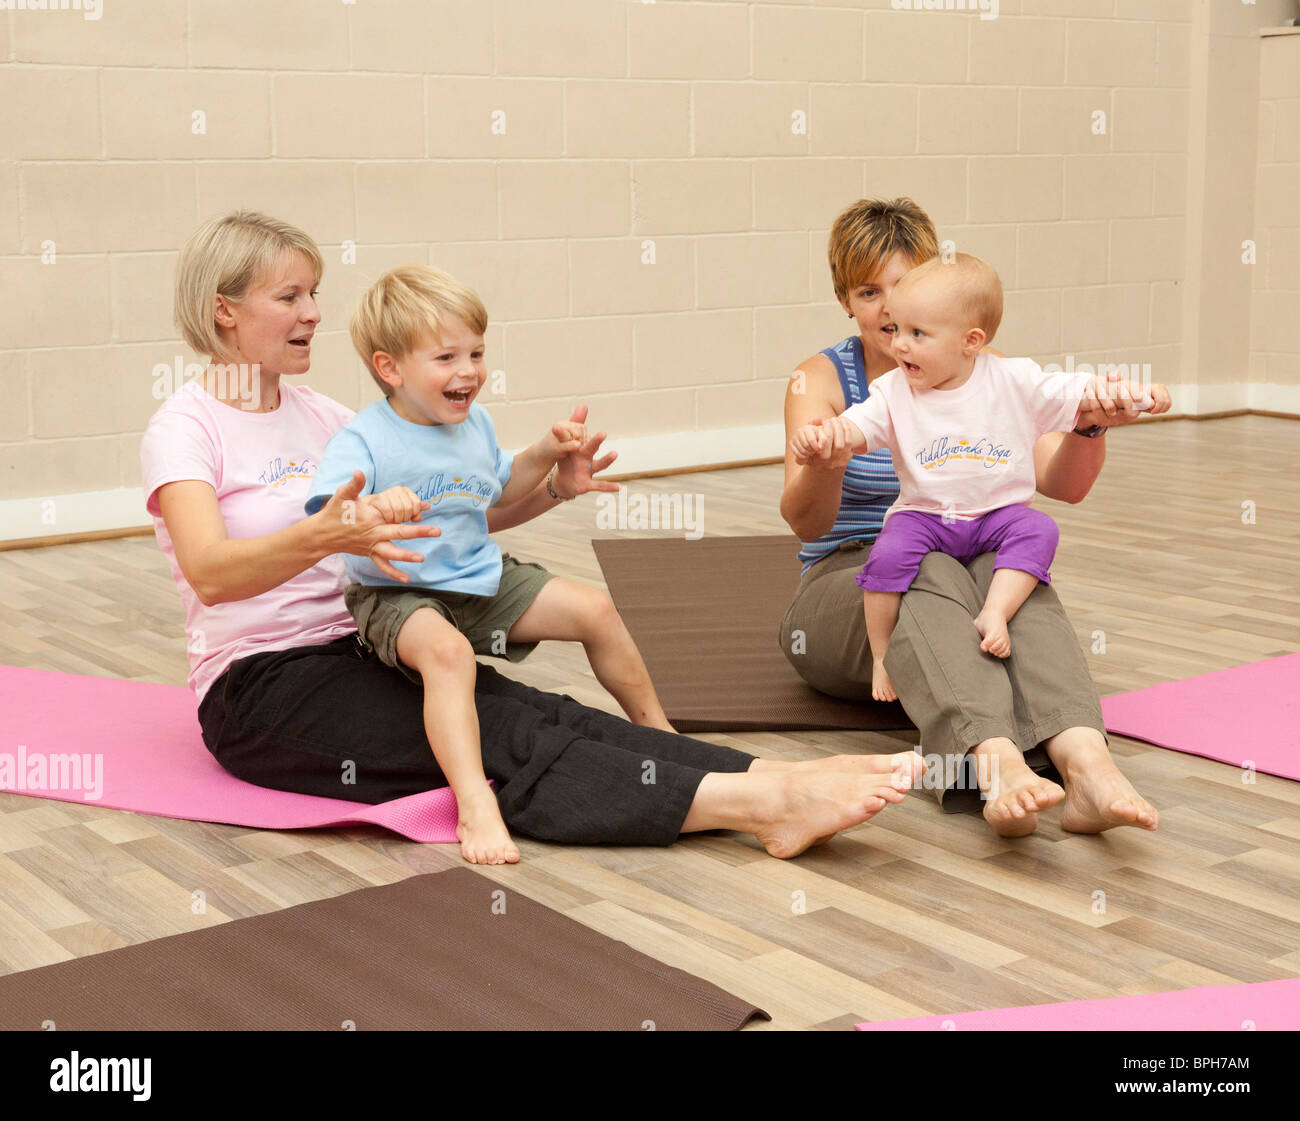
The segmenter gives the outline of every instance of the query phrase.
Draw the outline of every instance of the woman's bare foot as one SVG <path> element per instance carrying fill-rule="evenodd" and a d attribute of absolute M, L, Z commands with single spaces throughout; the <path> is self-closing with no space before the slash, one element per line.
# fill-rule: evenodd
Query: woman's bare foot
<path fill-rule="evenodd" d="M 865 775 L 888 775 L 892 777 L 897 789 L 909 789 L 924 776 L 925 766 L 923 758 L 913 750 L 889 754 L 836 755 L 814 760 L 793 761 L 756 759 L 749 773 L 773 772 L 796 773 L 836 772 Z"/>
<path fill-rule="evenodd" d="M 823 774 L 791 774 L 783 777 L 781 788 L 773 791 L 769 803 L 758 812 L 760 820 L 753 832 L 769 854 L 784 859 L 796 856 L 815 844 L 825 843 L 836 833 L 869 820 L 889 803 L 902 801 L 904 793 L 894 787 L 890 775 L 854 775 L 830 772 Z"/>
<path fill-rule="evenodd" d="M 470 863 L 492 865 L 518 862 L 520 858 L 519 849 L 513 844 L 501 815 L 495 797 L 489 789 L 484 797 L 476 796 L 458 799 L 458 823 L 456 832 L 463 858 Z"/>
<path fill-rule="evenodd" d="M 754 834 L 770 855 L 788 859 L 815 845 L 823 843 L 839 831 L 865 822 L 890 803 L 902 802 L 905 793 L 896 788 L 894 774 L 854 774 L 828 771 L 814 772 L 752 770 L 744 772 L 710 772 L 703 777 L 681 828 L 682 834 L 713 829 L 730 829 Z"/>
<path fill-rule="evenodd" d="M 1011 651 L 1007 618 L 986 606 L 974 619 L 974 625 L 983 637 L 980 646 L 981 651 L 993 654 L 1000 658 L 1007 658 Z"/>
<path fill-rule="evenodd" d="M 873 660 L 872 679 L 872 697 L 878 701 L 896 701 L 898 698 L 888 674 L 884 668 L 883 659 Z"/>
<path fill-rule="evenodd" d="M 996 833 L 1004 837 L 1026 836 L 1037 828 L 1037 813 L 1062 801 L 1066 793 L 1061 786 L 1037 775 L 1023 762 L 1023 757 L 1012 741 L 1005 739 L 994 739 L 981 744 L 974 750 L 977 782 L 985 799 L 982 815 Z"/>
<path fill-rule="evenodd" d="M 1068 782 L 1061 817 L 1061 828 L 1074 833 L 1097 833 L 1119 826 L 1134 826 L 1154 831 L 1159 825 L 1159 812 L 1140 795 L 1112 762 L 1108 768 L 1098 770 Z"/>
<path fill-rule="evenodd" d="M 1157 829 L 1159 822 L 1159 812 L 1140 795 L 1118 768 L 1108 750 L 1104 736 L 1094 728 L 1075 726 L 1058 734 L 1044 743 L 1049 755 L 1061 773 L 1067 790 L 1061 818 L 1062 829 L 1078 833 L 1096 833 L 1120 826 L 1130 826 L 1151 830 Z"/>

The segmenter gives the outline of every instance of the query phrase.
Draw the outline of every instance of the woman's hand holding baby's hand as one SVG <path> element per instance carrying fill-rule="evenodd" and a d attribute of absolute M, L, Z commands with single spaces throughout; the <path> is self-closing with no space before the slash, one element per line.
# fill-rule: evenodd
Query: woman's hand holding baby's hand
<path fill-rule="evenodd" d="M 834 470 L 842 469 L 852 458 L 855 446 L 863 442 L 861 434 L 855 425 L 840 415 L 824 420 L 820 418 L 797 429 L 791 441 L 791 447 L 796 463 Z"/>
<path fill-rule="evenodd" d="M 796 430 L 791 440 L 790 445 L 796 464 L 806 465 L 821 454 L 827 435 L 819 418 L 808 424 L 802 426 Z"/>
<path fill-rule="evenodd" d="M 403 583 L 409 582 L 409 575 L 395 568 L 392 561 L 421 562 L 424 554 L 400 548 L 394 540 L 440 536 L 437 526 L 409 524 L 409 520 L 401 522 L 385 517 L 385 509 L 395 511 L 407 509 L 409 501 L 400 495 L 380 504 L 377 499 L 392 495 L 391 491 L 375 496 L 361 496 L 366 481 L 364 473 L 358 470 L 348 482 L 339 487 L 329 501 L 318 513 L 326 525 L 328 555 L 339 552 L 369 557 L 384 574 Z M 416 513 L 426 505 L 416 500 Z"/>
<path fill-rule="evenodd" d="M 409 488 L 397 486 L 370 496 L 362 496 L 358 501 L 367 502 L 378 510 L 385 522 L 398 523 L 419 520 L 422 512 L 430 507 L 430 503 L 423 501 Z"/>
<path fill-rule="evenodd" d="M 1171 407 L 1171 397 L 1166 387 L 1158 382 L 1147 385 L 1109 375 L 1098 374 L 1091 378 L 1080 405 L 1076 427 L 1099 425 L 1111 427 L 1129 423 L 1142 413 L 1157 415 L 1168 411 Z"/>

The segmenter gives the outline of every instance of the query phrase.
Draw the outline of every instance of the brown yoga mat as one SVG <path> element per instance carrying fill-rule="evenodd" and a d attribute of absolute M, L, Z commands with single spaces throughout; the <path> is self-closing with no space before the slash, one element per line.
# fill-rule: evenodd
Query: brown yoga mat
<path fill-rule="evenodd" d="M 644 955 L 475 872 L 459 868 L 400 881 L 0 978 L 0 1030 L 39 1030 L 47 1020 L 58 1030 L 403 1029 L 471 1030 L 478 1029 L 730 1030 L 767 1013 L 703 980 Z"/>
<path fill-rule="evenodd" d="M 670 538 L 593 540 L 592 545 L 612 597 L 641 652 L 669 720 L 679 731 L 772 730 L 891 730 L 914 728 L 900 704 L 847 702 L 815 691 L 798 677 L 779 648 L 779 625 L 799 585 L 798 542 L 794 536 L 775 536 L 706 537 L 693 541 Z"/>

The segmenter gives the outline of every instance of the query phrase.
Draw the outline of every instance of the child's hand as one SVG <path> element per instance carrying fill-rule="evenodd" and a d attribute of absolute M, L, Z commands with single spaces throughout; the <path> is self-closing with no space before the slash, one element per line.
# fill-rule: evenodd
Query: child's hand
<path fill-rule="evenodd" d="M 1162 385 L 1158 387 L 1162 394 L 1157 395 L 1138 382 L 1108 374 L 1096 374 L 1088 380 L 1075 425 L 1094 422 L 1085 418 L 1098 413 L 1104 418 L 1094 423 L 1112 425 L 1130 420 L 1143 412 L 1164 412 L 1169 406 L 1168 394 Z"/>
<path fill-rule="evenodd" d="M 847 447 L 855 450 L 864 446 L 866 442 L 861 429 L 842 414 L 832 418 L 825 423 L 826 431 L 825 439 L 834 445 Z"/>
<path fill-rule="evenodd" d="M 547 455 L 556 460 L 562 459 L 581 448 L 587 441 L 586 425 L 570 420 L 562 420 L 556 422 L 543 442 Z"/>
<path fill-rule="evenodd" d="M 798 428 L 791 439 L 790 445 L 796 464 L 807 465 L 820 454 L 825 445 L 827 433 L 823 427 L 824 423 L 820 418 Z"/>
<path fill-rule="evenodd" d="M 409 488 L 397 486 L 371 496 L 367 496 L 364 500 L 380 513 L 386 522 L 399 523 L 419 520 L 422 511 L 430 508 L 430 503 L 422 500 Z"/>

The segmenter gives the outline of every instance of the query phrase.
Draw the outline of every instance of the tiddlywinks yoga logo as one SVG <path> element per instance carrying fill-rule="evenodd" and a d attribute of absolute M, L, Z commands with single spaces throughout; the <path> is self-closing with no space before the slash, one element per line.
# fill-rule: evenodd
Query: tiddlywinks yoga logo
<path fill-rule="evenodd" d="M 420 487 L 414 488 L 416 494 L 423 501 L 429 501 L 433 507 L 446 498 L 468 498 L 476 504 L 488 504 L 492 499 L 496 490 L 493 483 L 482 479 L 475 475 L 463 476 L 450 476 L 440 472 Z"/>
<path fill-rule="evenodd" d="M 942 466 L 952 460 L 981 462 L 986 469 L 1008 465 L 1012 451 L 985 436 L 973 441 L 963 439 L 950 441 L 949 436 L 935 438 L 928 446 L 916 452 L 916 459 L 923 469 L 930 470 Z"/>

